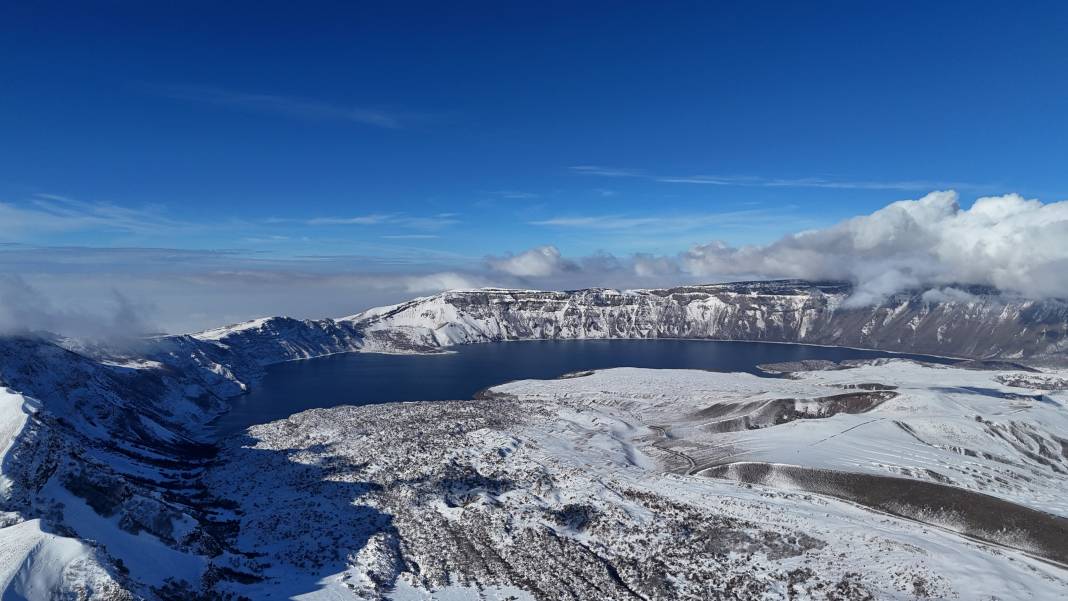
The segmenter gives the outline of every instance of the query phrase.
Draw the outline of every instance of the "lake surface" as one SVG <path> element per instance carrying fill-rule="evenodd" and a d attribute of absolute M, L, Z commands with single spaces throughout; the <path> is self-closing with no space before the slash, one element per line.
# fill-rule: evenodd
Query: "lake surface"
<path fill-rule="evenodd" d="M 840 360 L 888 357 L 910 357 L 946 363 L 950 360 L 913 355 L 841 348 L 772 343 L 661 339 L 657 340 L 581 340 L 484 343 L 454 347 L 455 353 L 432 355 L 394 355 L 349 353 L 268 366 L 265 378 L 248 394 L 234 400 L 232 409 L 215 424 L 220 435 L 230 434 L 256 424 L 278 420 L 306 409 L 412 400 L 449 400 L 468 399 L 484 388 L 514 380 L 553 378 L 568 372 L 619 367 L 698 369 L 766 375 L 756 369 L 757 364 L 810 359 Z"/>

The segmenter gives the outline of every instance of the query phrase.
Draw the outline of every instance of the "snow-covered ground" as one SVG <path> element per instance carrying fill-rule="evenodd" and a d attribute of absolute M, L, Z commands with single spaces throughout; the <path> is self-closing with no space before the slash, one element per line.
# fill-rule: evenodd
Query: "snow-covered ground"
<path fill-rule="evenodd" d="M 576 379 L 518 382 L 495 388 L 497 392 L 553 402 L 584 403 L 612 412 L 639 416 L 641 423 L 657 425 L 671 433 L 667 447 L 694 461 L 685 463 L 686 471 L 697 472 L 710 466 L 736 462 L 766 462 L 921 479 L 990 494 L 1043 511 L 1068 517 L 1068 412 L 1066 392 L 1002 385 L 1006 372 L 962 369 L 893 359 L 844 370 L 799 372 L 791 379 L 771 380 L 750 375 L 692 371 L 621 369 L 603 371 Z M 835 399 L 844 400 L 842 412 L 815 420 Z M 782 415 L 783 399 L 794 415 Z M 767 415 L 768 408 L 781 410 Z"/>
<path fill-rule="evenodd" d="M 95 549 L 76 538 L 60 535 L 43 527 L 42 519 L 24 520 L 16 513 L 3 510 L 15 492 L 5 469 L 0 471 L 0 599 L 41 599 L 80 598 L 124 599 L 127 595 L 99 563 Z M 0 387 L 0 465 L 12 461 L 10 450 L 36 407 L 34 400 Z"/>
<path fill-rule="evenodd" d="M 1041 509 L 1051 528 L 1064 528 L 1063 506 L 1045 507 L 1058 490 L 1059 461 L 1049 465 L 1030 457 L 1025 443 L 997 435 L 999 424 L 1029 424 L 1046 444 L 1068 435 L 1064 414 L 1065 393 L 1005 387 L 997 379 L 1012 374 L 926 366 L 894 359 L 845 370 L 800 373 L 788 378 L 673 370 L 613 369 L 561 380 L 516 382 L 493 388 L 486 400 L 349 407 L 309 411 L 250 430 L 249 438 L 228 448 L 208 484 L 239 512 L 226 514 L 240 524 L 229 566 L 235 571 L 264 576 L 256 584 L 223 583 L 221 588 L 257 598 L 492 598 L 500 591 L 518 590 L 534 598 L 757 599 L 1059 599 L 1068 595 L 1068 577 L 1062 548 L 1046 548 L 1023 532 L 991 533 L 933 515 L 910 514 L 908 503 L 889 511 L 838 495 L 804 491 L 804 478 L 772 477 L 755 484 L 714 477 L 714 467 L 737 462 L 775 462 L 931 482 L 955 490 L 973 489 L 1011 501 L 1004 506 Z M 724 419 L 723 405 L 748 405 L 753 416 L 743 430 L 708 425 Z M 764 402 L 791 398 L 796 414 L 757 412 Z M 939 447 L 955 440 L 957 447 L 997 456 L 1012 466 Z M 992 478 L 1011 468 L 1023 479 L 1009 487 Z M 1039 395 L 1035 400 L 990 396 L 997 394 Z M 836 396 L 888 391 L 877 398 Z M 911 427 L 879 429 L 882 421 Z"/>
<path fill-rule="evenodd" d="M 33 407 L 23 396 L 8 389 L 0 387 L 0 459 L 5 458 L 21 431 L 29 415 L 33 411 Z M 0 500 L 6 500 L 10 495 L 11 481 L 0 469 Z"/>

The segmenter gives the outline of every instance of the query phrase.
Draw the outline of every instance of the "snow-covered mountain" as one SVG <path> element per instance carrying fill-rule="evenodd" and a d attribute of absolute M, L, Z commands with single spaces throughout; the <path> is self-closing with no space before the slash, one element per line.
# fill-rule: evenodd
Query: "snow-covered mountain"
<path fill-rule="evenodd" d="M 376 352 L 426 352 L 458 344 L 505 340 L 599 338 L 691 338 L 794 342 L 964 357 L 1058 361 L 1068 350 L 1068 303 L 1057 300 L 1038 301 L 1008 298 L 990 289 L 973 287 L 950 294 L 923 292 L 896 295 L 877 305 L 850 306 L 851 287 L 845 284 L 774 281 L 629 291 L 596 289 L 562 292 L 491 289 L 451 291 L 334 320 L 262 319 L 197 334 L 196 338 L 242 352 L 266 362 L 356 350 Z"/>
<path fill-rule="evenodd" d="M 780 379 L 759 383 L 771 409 L 731 409 L 730 419 L 767 430 L 755 438 L 744 431 L 714 432 L 689 414 L 709 408 L 681 389 L 663 409 L 629 406 L 584 407 L 564 400 L 583 386 L 544 398 L 532 393 L 536 386 L 502 389 L 509 398 L 453 405 L 413 404 L 319 414 L 262 427 L 248 440 L 234 441 L 220 457 L 207 427 L 273 363 L 342 352 L 439 352 L 455 344 L 542 338 L 674 337 L 804 342 L 1051 364 L 1063 361 L 1068 344 L 1068 307 L 1060 301 L 1013 301 L 987 290 L 897 296 L 878 306 L 849 307 L 849 286 L 790 281 L 715 285 L 658 290 L 548 292 L 492 289 L 448 292 L 338 319 L 267 318 L 190 335 L 158 337 L 119 349 L 39 335 L 0 337 L 0 596 L 19 598 L 188 599 L 280 593 L 282 581 L 310 590 L 337 565 L 355 598 L 380 596 L 391 585 L 405 590 L 465 583 L 507 595 L 533 590 L 550 595 L 552 583 L 522 584 L 545 570 L 529 557 L 507 556 L 507 533 L 556 552 L 554 562 L 579 561 L 596 586 L 579 596 L 592 599 L 609 590 L 640 598 L 660 589 L 628 544 L 649 544 L 641 530 L 655 523 L 657 540 L 678 536 L 689 514 L 709 520 L 694 503 L 710 493 L 736 509 L 728 538 L 781 559 L 732 561 L 717 568 L 691 566 L 701 577 L 737 578 L 754 587 L 776 586 L 795 559 L 836 544 L 866 545 L 843 534 L 863 519 L 837 505 L 819 544 L 797 536 L 804 521 L 770 525 L 775 511 L 812 512 L 806 501 L 780 495 L 769 511 L 766 494 L 737 494 L 684 472 L 679 495 L 658 492 L 689 444 L 705 475 L 774 485 L 767 477 L 727 470 L 721 459 L 755 440 L 777 441 L 783 424 L 822 420 L 829 437 L 840 422 L 819 400 L 832 397 Z M 994 494 L 1016 505 L 1039 509 L 1055 500 L 1065 465 L 1064 372 L 1033 374 L 1006 365 L 1003 373 L 876 371 L 884 386 L 905 385 L 924 392 L 904 394 L 898 415 L 880 427 L 890 441 L 921 440 L 934 450 L 897 458 L 870 447 L 859 452 L 866 469 L 924 480 L 934 470 L 970 490 Z M 864 588 L 821 559 L 804 586 Z M 910 408 L 964 411 L 924 431 L 907 416 Z M 614 470 L 625 463 L 634 466 L 626 504 L 612 503 Z M 810 467 L 841 470 L 848 438 L 840 438 Z M 785 463 L 780 442 L 747 448 L 749 462 Z M 726 378 L 707 394 L 746 399 L 753 384 Z M 1014 388 L 1039 391 L 1009 397 L 1008 412 L 1029 412 L 1004 423 L 997 395 Z M 855 376 L 835 376 L 823 389 L 867 386 Z M 434 542 L 438 526 L 462 547 L 450 550 Z M 692 440 L 668 447 L 669 424 Z M 940 391 L 950 380 L 975 389 L 951 393 Z M 970 464 L 947 465 L 970 452 L 985 453 Z M 638 378 L 632 387 L 635 400 L 651 395 Z M 480 544 L 502 559 L 474 559 Z M 983 448 L 965 443 L 980 436 L 998 438 Z M 917 536 L 894 524 L 900 541 Z M 928 470 L 927 458 L 937 458 L 943 467 Z M 562 403 L 575 413 L 557 420 Z M 510 460 L 521 447 L 530 461 Z M 594 533 L 574 520 L 601 524 Z M 677 548 L 699 554 L 692 540 Z M 784 402 L 801 394 L 816 400 Z"/>

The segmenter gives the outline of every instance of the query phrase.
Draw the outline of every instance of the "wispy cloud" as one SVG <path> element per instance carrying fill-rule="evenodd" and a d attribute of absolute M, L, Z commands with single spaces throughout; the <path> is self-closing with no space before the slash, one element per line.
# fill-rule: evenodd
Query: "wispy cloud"
<path fill-rule="evenodd" d="M 38 234 L 58 233 L 91 230 L 143 234 L 148 234 L 166 230 L 172 231 L 189 227 L 193 224 L 166 217 L 156 208 L 131 208 L 103 202 L 87 202 L 50 194 L 37 194 L 25 203 L 16 204 L 0 202 L 0 220 L 5 236 L 11 239 L 18 240 Z"/>
<path fill-rule="evenodd" d="M 456 213 L 440 213 L 428 216 L 412 216 L 399 213 L 395 214 L 371 214 L 347 217 L 318 217 L 305 220 L 305 224 L 314 226 L 329 225 L 361 225 L 365 226 L 380 225 L 391 225 L 404 228 L 423 230 L 438 230 L 461 223 Z"/>
<path fill-rule="evenodd" d="M 820 177 L 792 178 L 771 178 L 755 176 L 697 175 L 658 175 L 639 170 L 589 165 L 580 165 L 569 168 L 575 174 L 616 178 L 636 178 L 663 183 L 721 186 L 779 188 L 807 188 L 872 190 L 928 191 L 934 189 L 945 189 L 949 188 L 978 190 L 992 188 L 988 185 L 975 183 L 920 180 L 855 180 Z"/>
<path fill-rule="evenodd" d="M 643 172 L 638 170 L 607 167 L 592 165 L 579 165 L 570 167 L 571 171 L 582 174 L 605 177 L 649 177 Z"/>
<path fill-rule="evenodd" d="M 533 199 L 540 198 L 540 194 L 530 192 L 514 190 L 503 190 L 492 193 L 495 196 L 505 199 L 521 200 L 524 199 Z"/>
<path fill-rule="evenodd" d="M 642 229 L 644 233 L 673 231 L 686 231 L 714 226 L 721 227 L 734 227 L 742 225 L 762 224 L 782 218 L 782 213 L 754 209 L 750 210 L 696 214 L 674 215 L 603 215 L 563 216 L 530 222 L 531 225 L 561 228 L 600 230 L 627 230 Z"/>
<path fill-rule="evenodd" d="M 309 219 L 305 222 L 309 225 L 375 225 L 385 223 L 395 218 L 395 215 L 383 214 L 369 214 L 367 215 L 348 217 L 321 217 Z"/>
<path fill-rule="evenodd" d="M 389 129 L 400 129 L 413 115 L 402 116 L 391 112 L 360 106 L 347 106 L 304 98 L 262 93 L 252 93 L 208 86 L 188 85 L 158 85 L 147 88 L 153 93 L 172 99 L 268 114 L 275 114 L 299 119 L 339 121 L 355 123 Z"/>

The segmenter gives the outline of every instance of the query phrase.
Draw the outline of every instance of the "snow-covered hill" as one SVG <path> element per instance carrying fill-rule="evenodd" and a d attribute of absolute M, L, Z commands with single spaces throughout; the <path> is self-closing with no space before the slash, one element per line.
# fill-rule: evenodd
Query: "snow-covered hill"
<path fill-rule="evenodd" d="M 615 372 L 561 382 L 500 388 L 495 399 L 452 404 L 412 404 L 314 412 L 256 429 L 218 456 L 207 426 L 234 398 L 259 382 L 266 364 L 343 352 L 440 352 L 455 344 L 536 338 L 679 337 L 807 342 L 1055 364 L 1065 356 L 1068 310 L 1061 301 L 1009 301 L 989 291 L 896 297 L 879 306 L 850 308 L 848 285 L 766 282 L 655 290 L 558 292 L 479 290 L 448 292 L 339 319 L 267 318 L 192 335 L 158 337 L 119 349 L 43 336 L 0 337 L 0 596 L 18 598 L 185 599 L 294 594 L 327 589 L 330 595 L 380 596 L 391 586 L 411 599 L 444 588 L 460 598 L 478 588 L 486 595 L 555 597 L 552 571 L 513 545 L 547 550 L 554 566 L 571 565 L 596 585 L 578 597 L 664 597 L 661 577 L 673 568 L 635 552 L 689 532 L 691 519 L 718 521 L 702 504 L 709 499 L 737 510 L 715 530 L 750 554 L 721 561 L 691 539 L 673 547 L 704 562 L 686 564 L 690 579 L 671 572 L 679 591 L 699 591 L 698 578 L 783 594 L 791 579 L 812 598 L 841 587 L 847 599 L 905 584 L 875 577 L 873 570 L 922 570 L 922 589 L 964 591 L 959 570 L 922 560 L 922 554 L 965 553 L 969 569 L 999 571 L 1036 594 L 1064 591 L 1061 575 L 1020 555 L 1011 567 L 949 533 L 932 542 L 896 518 L 881 522 L 889 537 L 877 544 L 858 534 L 874 514 L 814 497 L 739 488 L 725 479 L 773 487 L 783 484 L 833 497 L 860 477 L 902 476 L 916 483 L 988 495 L 1021 510 L 1065 515 L 1062 498 L 1068 428 L 1062 423 L 1068 378 L 1056 367 L 1038 374 L 1006 364 L 993 371 L 891 364 L 767 379 L 718 375 L 712 384 L 684 372 L 662 382 L 663 373 Z M 832 565 L 832 550 L 845 548 L 874 561 L 847 573 Z M 924 550 L 889 556 L 901 564 L 878 563 L 880 545 Z M 993 540 L 1061 561 L 1056 552 Z M 817 537 L 809 518 L 830 512 Z M 848 391 L 873 383 L 889 388 L 865 389 L 864 400 Z M 843 483 L 836 472 L 856 474 Z"/>

